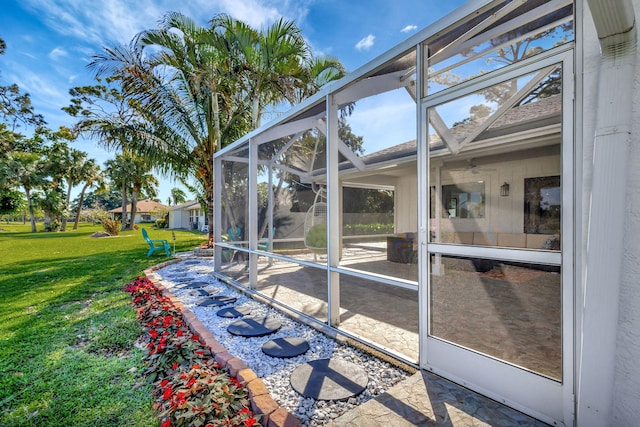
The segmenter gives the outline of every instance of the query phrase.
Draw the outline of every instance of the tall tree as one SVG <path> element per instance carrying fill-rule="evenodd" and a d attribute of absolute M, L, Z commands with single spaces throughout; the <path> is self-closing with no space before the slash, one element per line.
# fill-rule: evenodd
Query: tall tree
<path fill-rule="evenodd" d="M 74 221 L 73 230 L 77 230 L 81 213 L 86 190 L 94 186 L 94 185 L 100 187 L 104 183 L 100 168 L 96 163 L 94 159 L 87 159 L 82 162 L 77 171 L 78 171 L 76 178 L 78 179 L 78 183 L 82 182 L 84 183 L 79 196 L 78 206 Z"/>
<path fill-rule="evenodd" d="M 174 206 L 185 202 L 187 199 L 186 193 L 182 190 L 179 188 L 175 187 L 171 189 L 171 194 L 170 201 L 172 201 Z"/>
<path fill-rule="evenodd" d="M 266 106 L 290 102 L 308 92 L 316 83 L 309 78 L 319 61 L 312 61 L 310 49 L 293 23 L 281 20 L 263 31 L 257 31 L 242 22 L 223 15 L 215 17 L 207 28 L 198 25 L 190 18 L 179 13 L 169 13 L 161 21 L 158 29 L 141 32 L 129 46 L 108 48 L 90 64 L 98 75 L 114 75 L 121 79 L 123 90 L 144 119 L 144 125 L 131 130 L 137 133 L 132 143 L 136 151 L 180 177 L 192 176 L 202 185 L 206 196 L 204 207 L 212 224 L 213 218 L 212 203 L 214 190 L 212 156 L 220 149 L 239 138 L 258 124 Z M 330 70 L 322 76 L 332 75 Z"/>
<path fill-rule="evenodd" d="M 155 197 L 158 183 L 157 179 L 149 172 L 150 170 L 144 159 L 130 153 L 116 155 L 114 159 L 106 160 L 105 165 L 107 174 L 115 186 L 120 186 L 123 200 L 128 203 L 129 196 L 131 200 L 131 211 L 129 217 L 131 220 L 127 225 L 127 210 L 123 208 L 122 225 L 122 230 L 132 229 L 137 211 L 136 204 L 141 193 L 143 192 L 151 197 Z"/>
<path fill-rule="evenodd" d="M 0 175 L 6 179 L 11 178 L 15 184 L 20 186 L 24 190 L 27 202 L 31 225 L 31 231 L 36 232 L 36 226 L 34 210 L 34 202 L 32 196 L 32 190 L 40 188 L 43 184 L 45 178 L 43 172 L 44 166 L 40 154 L 31 152 L 19 151 L 14 151 L 8 155 L 7 159 L 0 163 L 1 172 Z"/>
<path fill-rule="evenodd" d="M 87 157 L 87 153 L 76 149 L 69 149 L 67 161 L 67 170 L 65 175 L 66 185 L 67 185 L 65 203 L 65 215 L 62 216 L 61 231 L 66 231 L 66 226 L 70 212 L 71 193 L 73 188 L 82 181 L 82 168 L 89 160 Z"/>
<path fill-rule="evenodd" d="M 78 133 L 88 135 L 109 151 L 119 152 L 126 156 L 132 156 L 137 129 L 141 124 L 141 117 L 132 104 L 136 100 L 126 97 L 122 92 L 120 76 L 114 75 L 103 79 L 97 78 L 98 84 L 72 88 L 69 92 L 72 98 L 69 106 L 61 108 L 72 116 L 80 119 L 73 128 Z M 123 219 L 127 217 L 128 204 L 127 193 L 123 191 L 122 207 Z M 150 157 L 147 161 L 149 171 L 152 165 Z M 133 209 L 135 209 L 137 200 L 133 200 Z M 123 221 L 123 230 L 127 227 L 126 221 Z"/>

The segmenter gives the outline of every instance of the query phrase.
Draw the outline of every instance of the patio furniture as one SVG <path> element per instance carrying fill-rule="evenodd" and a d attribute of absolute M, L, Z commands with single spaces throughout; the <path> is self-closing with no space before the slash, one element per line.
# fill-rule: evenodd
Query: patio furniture
<path fill-rule="evenodd" d="M 387 236 L 387 260 L 391 262 L 412 264 L 417 262 L 418 255 L 417 246 L 417 242 L 415 233 L 400 233 L 393 236 Z"/>
<path fill-rule="evenodd" d="M 150 248 L 147 254 L 148 257 L 152 255 L 154 252 L 164 250 L 167 256 L 171 256 L 171 249 L 168 240 L 162 239 L 158 239 L 154 240 L 150 239 L 146 230 L 143 227 L 141 230 L 144 238 L 148 244 Z"/>
<path fill-rule="evenodd" d="M 304 230 L 304 240 L 305 246 L 313 252 L 314 256 L 314 261 L 317 260 L 317 254 L 327 254 L 327 210 L 326 197 L 324 188 L 320 188 L 316 193 L 313 205 L 308 210 L 305 217 Z"/>
<path fill-rule="evenodd" d="M 267 238 L 263 238 L 258 241 L 257 248 L 260 250 L 265 251 L 269 251 L 270 247 L 270 245 L 268 237 Z M 272 232 L 272 236 L 275 236 L 276 231 L 276 227 L 273 227 Z"/>
<path fill-rule="evenodd" d="M 223 242 L 236 242 L 240 241 L 241 231 L 240 227 L 236 226 L 237 227 L 229 227 L 226 235 L 223 234 L 221 237 Z M 222 251 L 222 261 L 226 263 L 232 261 L 236 255 L 237 251 L 235 249 L 223 248 Z"/>

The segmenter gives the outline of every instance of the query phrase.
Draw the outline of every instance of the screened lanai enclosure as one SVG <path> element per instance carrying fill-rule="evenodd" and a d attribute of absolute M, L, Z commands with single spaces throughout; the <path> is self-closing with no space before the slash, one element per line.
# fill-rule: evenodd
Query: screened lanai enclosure
<path fill-rule="evenodd" d="M 274 122 L 264 126 L 219 152 L 215 159 L 217 189 L 215 198 L 216 270 L 219 277 L 258 294 L 305 321 L 319 323 L 398 358 L 483 392 L 550 423 L 564 420 L 564 401 L 572 385 L 572 306 L 571 251 L 572 179 L 573 63 L 573 3 L 569 1 L 473 1 L 340 81 L 333 83 Z"/>

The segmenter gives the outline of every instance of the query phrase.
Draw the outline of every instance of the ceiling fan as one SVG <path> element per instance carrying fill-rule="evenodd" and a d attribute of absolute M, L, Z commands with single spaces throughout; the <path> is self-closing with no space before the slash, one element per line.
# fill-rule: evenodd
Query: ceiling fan
<path fill-rule="evenodd" d="M 481 172 L 492 171 L 496 171 L 496 168 L 488 168 L 478 165 L 472 160 L 475 160 L 471 158 L 466 161 L 468 165 L 464 166 L 450 169 L 445 167 L 446 170 L 451 171 L 460 171 L 469 172 L 473 174 L 477 174 Z"/>

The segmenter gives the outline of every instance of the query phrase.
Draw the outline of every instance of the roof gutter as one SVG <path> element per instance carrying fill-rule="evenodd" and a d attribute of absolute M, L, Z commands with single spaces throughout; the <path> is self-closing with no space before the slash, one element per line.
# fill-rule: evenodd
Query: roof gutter
<path fill-rule="evenodd" d="M 589 426 L 610 425 L 612 417 L 621 274 L 623 248 L 627 171 L 627 157 L 631 140 L 633 88 L 637 45 L 637 34 L 634 9 L 631 0 L 588 0 L 601 48 L 593 155 L 593 181 L 590 200 L 584 296 L 582 311 L 582 329 L 578 389 L 577 420 L 580 425 Z"/>

